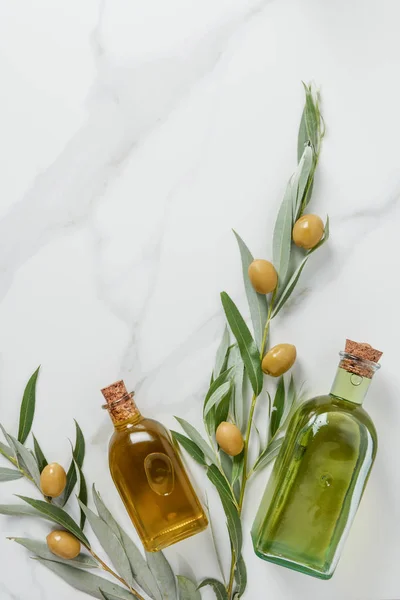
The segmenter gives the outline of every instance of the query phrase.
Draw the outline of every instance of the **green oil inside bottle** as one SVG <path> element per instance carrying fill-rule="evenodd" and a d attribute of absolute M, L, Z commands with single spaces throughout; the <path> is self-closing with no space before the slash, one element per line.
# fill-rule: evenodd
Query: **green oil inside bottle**
<path fill-rule="evenodd" d="M 377 441 L 375 429 L 370 418 L 361 405 L 371 380 L 339 367 L 330 395 L 317 397 L 303 404 L 293 416 L 251 532 L 256 554 L 263 559 L 324 579 L 329 579 L 333 573 L 339 558 L 341 549 L 353 520 L 376 454 Z"/>

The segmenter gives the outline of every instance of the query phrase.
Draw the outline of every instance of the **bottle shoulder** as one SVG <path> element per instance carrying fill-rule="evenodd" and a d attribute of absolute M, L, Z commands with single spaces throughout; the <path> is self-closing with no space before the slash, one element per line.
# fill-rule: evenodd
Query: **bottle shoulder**
<path fill-rule="evenodd" d="M 127 438 L 138 441 L 148 441 L 162 438 L 166 439 L 170 438 L 168 430 L 159 422 L 153 419 L 142 417 L 138 421 L 128 424 L 123 427 L 115 429 L 110 441 L 110 445 L 117 444 L 121 441 Z"/>
<path fill-rule="evenodd" d="M 373 422 L 370 416 L 362 406 L 336 397 L 329 394 L 315 397 L 302 403 L 295 412 L 293 416 L 293 421 L 297 423 L 301 421 L 305 423 L 321 415 L 335 415 L 340 416 L 340 421 L 335 421 L 344 423 L 345 421 L 357 423 L 359 427 L 364 428 L 369 431 L 372 437 L 376 439 L 376 430 Z"/>

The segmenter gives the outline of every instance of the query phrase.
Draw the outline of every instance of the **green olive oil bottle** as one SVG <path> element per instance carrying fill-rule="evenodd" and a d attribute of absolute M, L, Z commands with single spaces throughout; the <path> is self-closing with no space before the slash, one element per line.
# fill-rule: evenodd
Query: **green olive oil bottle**
<path fill-rule="evenodd" d="M 362 405 L 373 375 L 379 367 L 378 362 L 382 354 L 367 344 L 360 344 L 347 339 L 345 352 L 340 352 L 341 360 L 330 394 L 317 397 L 302 404 L 293 415 L 251 531 L 255 552 L 262 559 L 323 579 L 331 578 L 337 565 L 342 548 L 354 518 L 376 455 L 377 437 L 374 425 Z"/>

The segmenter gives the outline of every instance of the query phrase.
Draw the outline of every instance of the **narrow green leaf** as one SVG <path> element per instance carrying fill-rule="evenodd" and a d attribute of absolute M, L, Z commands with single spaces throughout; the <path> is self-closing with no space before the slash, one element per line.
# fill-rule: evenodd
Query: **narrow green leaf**
<path fill-rule="evenodd" d="M 224 585 L 219 581 L 213 578 L 205 578 L 198 587 L 198 589 L 207 586 L 211 586 L 216 596 L 217 600 L 229 600 L 227 592 Z"/>
<path fill-rule="evenodd" d="M 86 547 L 90 547 L 89 541 L 77 524 L 63 509 L 53 504 L 23 496 L 17 495 L 18 497 L 38 511 L 47 518 L 62 526 L 79 539 Z"/>
<path fill-rule="evenodd" d="M 32 478 L 37 487 L 40 489 L 40 474 L 38 466 L 36 460 L 27 448 L 20 443 L 17 439 L 10 435 L 8 436 L 12 441 L 13 445 L 16 450 L 19 460 L 18 461 L 22 468 L 26 469 L 28 473 Z"/>
<path fill-rule="evenodd" d="M 235 344 L 230 353 L 230 359 L 227 365 L 232 367 L 233 379 L 234 384 L 233 387 L 233 409 L 236 425 L 241 429 L 244 427 L 244 396 L 243 392 L 244 378 L 244 365 L 238 346 Z"/>
<path fill-rule="evenodd" d="M 43 469 L 47 466 L 48 463 L 35 436 L 33 435 L 34 446 L 34 450 L 38 466 L 40 473 L 41 473 Z"/>
<path fill-rule="evenodd" d="M 86 571 L 67 565 L 53 561 L 46 560 L 38 557 L 37 561 L 59 576 L 71 586 L 76 589 L 93 597 L 103 600 L 104 598 L 100 590 L 107 594 L 111 594 L 122 600 L 133 600 L 132 594 L 120 586 L 113 583 L 103 578 Z"/>
<path fill-rule="evenodd" d="M 7 516 L 16 516 L 41 517 L 52 522 L 53 520 L 49 515 L 45 515 L 30 506 L 14 504 L 6 505 L 2 504 L 4 505 L 0 505 L 0 514 Z"/>
<path fill-rule="evenodd" d="M 147 562 L 151 572 L 158 583 L 159 589 L 162 595 L 163 600 L 178 600 L 175 576 L 169 563 L 162 552 L 146 552 Z"/>
<path fill-rule="evenodd" d="M 211 409 L 216 405 L 230 392 L 231 387 L 231 383 L 230 381 L 223 384 L 218 388 L 215 391 L 208 400 L 204 408 L 204 415 L 206 416 Z"/>
<path fill-rule="evenodd" d="M 236 598 L 240 598 L 243 594 L 247 586 L 247 571 L 245 563 L 242 554 L 236 562 L 235 572 L 234 575 L 237 586 L 234 592 Z"/>
<path fill-rule="evenodd" d="M 219 455 L 220 453 L 220 460 L 223 472 L 224 472 L 226 479 L 230 482 L 232 477 L 233 461 L 231 457 L 224 452 L 225 451 L 220 450 Z"/>
<path fill-rule="evenodd" d="M 235 456 L 233 460 L 232 481 L 231 480 L 233 486 L 237 480 L 239 480 L 242 474 L 243 467 L 244 461 L 244 451 L 242 451 L 239 455 Z"/>
<path fill-rule="evenodd" d="M 73 457 L 70 464 L 67 474 L 67 483 L 64 492 L 60 498 L 59 502 L 61 506 L 65 506 L 77 482 L 77 478 L 74 460 L 76 461 L 80 468 L 82 468 L 85 454 L 85 442 L 83 434 L 79 424 L 75 420 L 76 435 L 76 439 L 75 444 L 73 450 Z"/>
<path fill-rule="evenodd" d="M 162 600 L 157 583 L 142 554 L 131 539 L 120 526 L 104 503 L 94 484 L 92 489 L 94 502 L 99 516 L 111 529 L 121 543 L 129 561 L 133 577 L 139 586 L 152 598 L 156 600 Z"/>
<path fill-rule="evenodd" d="M 226 292 L 221 292 L 221 299 L 227 320 L 232 331 L 237 341 L 241 356 L 248 376 L 254 392 L 257 396 L 260 394 L 263 384 L 263 377 L 261 369 L 261 365 L 259 352 L 248 328 L 239 311 L 234 303 Z"/>
<path fill-rule="evenodd" d="M 5 482 L 19 479 L 23 477 L 22 473 L 19 471 L 15 469 L 4 468 L 0 468 L 0 482 Z"/>
<path fill-rule="evenodd" d="M 297 154 L 297 159 L 299 163 L 303 154 L 306 144 L 310 142 L 307 130 L 305 118 L 305 109 L 303 109 L 302 115 L 300 123 L 298 135 Z"/>
<path fill-rule="evenodd" d="M 214 435 L 216 427 L 216 410 L 212 407 L 206 415 L 205 412 L 205 408 L 209 400 L 213 394 L 217 391 L 220 386 L 229 381 L 232 373 L 232 368 L 228 368 L 219 375 L 215 380 L 213 379 L 211 383 L 205 398 L 203 406 L 203 418 L 205 426 L 207 431 L 210 436 Z"/>
<path fill-rule="evenodd" d="M 225 326 L 222 338 L 219 346 L 217 351 L 214 369 L 212 374 L 215 380 L 221 373 L 226 365 L 227 357 L 228 352 L 230 343 L 230 337 L 228 328 Z"/>
<path fill-rule="evenodd" d="M 319 110 L 314 101 L 311 88 L 310 86 L 304 85 L 306 95 L 306 99 L 304 111 L 304 117 L 308 139 L 313 146 L 315 151 L 318 151 L 319 146 L 320 128 L 320 119 Z"/>
<path fill-rule="evenodd" d="M 278 290 L 283 287 L 287 278 L 289 268 L 292 243 L 293 207 L 293 176 L 288 182 L 284 197 L 278 213 L 274 229 L 273 238 L 273 263 L 278 273 Z"/>
<path fill-rule="evenodd" d="M 195 584 L 189 578 L 182 576 L 177 576 L 178 581 L 179 593 L 179 600 L 201 600 L 201 596 Z"/>
<path fill-rule="evenodd" d="M 214 452 L 202 437 L 192 425 L 185 420 L 179 417 L 175 417 L 185 432 L 194 443 L 201 449 L 204 454 L 211 462 L 215 463 L 216 458 Z"/>
<path fill-rule="evenodd" d="M 36 371 L 31 376 L 27 384 L 23 395 L 23 399 L 21 404 L 19 424 L 18 439 L 20 443 L 24 444 L 30 432 L 34 418 L 36 398 L 36 383 L 40 368 L 39 366 Z"/>
<path fill-rule="evenodd" d="M 278 454 L 282 445 L 284 438 L 280 437 L 282 438 L 272 440 L 270 444 L 267 447 L 261 454 L 257 460 L 253 468 L 254 471 L 260 470 L 267 466 Z"/>
<path fill-rule="evenodd" d="M 80 553 L 75 559 L 63 559 L 57 556 L 50 551 L 46 543 L 47 542 L 25 538 L 9 538 L 27 549 L 31 552 L 35 553 L 38 557 L 73 566 L 80 568 L 97 568 L 98 566 L 97 562 L 88 554 Z"/>
<path fill-rule="evenodd" d="M 230 412 L 232 396 L 233 387 L 232 382 L 226 394 L 222 398 L 219 403 L 215 407 L 215 431 L 221 422 L 227 421 Z"/>
<path fill-rule="evenodd" d="M 301 215 L 301 210 L 304 205 L 305 207 L 305 195 L 309 187 L 309 181 L 310 177 L 313 177 L 314 157 L 314 152 L 310 146 L 306 146 L 305 148 L 297 169 L 295 178 L 296 180 L 293 192 L 297 195 L 293 204 L 293 221 L 295 222 Z"/>
<path fill-rule="evenodd" d="M 119 575 L 121 575 L 129 585 L 133 586 L 134 582 L 129 562 L 124 549 L 120 541 L 109 526 L 105 522 L 86 506 L 82 502 L 78 500 L 80 506 L 87 518 L 94 533 L 116 569 Z"/>
<path fill-rule="evenodd" d="M 268 303 L 265 295 L 259 294 L 256 292 L 248 276 L 248 268 L 254 259 L 247 246 L 237 232 L 233 231 L 237 240 L 241 256 L 244 284 L 252 322 L 254 331 L 254 336 L 258 349 L 261 349 L 262 340 L 265 326 L 268 314 Z"/>
<path fill-rule="evenodd" d="M 226 516 L 228 530 L 233 548 L 236 556 L 239 556 L 241 552 L 242 540 L 242 532 L 240 519 L 236 505 L 230 487 L 214 464 L 207 469 L 207 476 L 216 488 L 220 497 Z"/>
<path fill-rule="evenodd" d="M 270 429 L 271 437 L 273 437 L 280 425 L 285 403 L 285 387 L 284 378 L 285 377 L 281 376 L 278 383 L 274 400 L 270 422 Z"/>
<path fill-rule="evenodd" d="M 15 464 L 15 459 L 13 456 L 14 452 L 10 447 L 5 444 L 1 442 L 0 443 L 0 454 L 2 455 L 8 460 L 14 464 Z"/>
<path fill-rule="evenodd" d="M 78 500 L 85 505 L 87 505 L 88 497 L 86 481 L 82 470 L 74 459 L 74 464 L 76 471 L 77 475 L 77 479 L 79 483 L 79 487 Z M 86 517 L 85 512 L 80 507 L 80 527 L 83 531 L 85 525 Z"/>
<path fill-rule="evenodd" d="M 171 430 L 171 434 L 174 440 L 176 440 L 189 454 L 196 462 L 203 466 L 207 466 L 204 453 L 195 442 L 183 435 L 178 432 Z"/>
<path fill-rule="evenodd" d="M 287 392 L 285 406 L 284 411 L 281 422 L 282 426 L 284 424 L 287 418 L 296 399 L 296 388 L 294 379 L 292 374 L 291 375 Z"/>
<path fill-rule="evenodd" d="M 311 250 L 307 254 L 299 265 L 284 289 L 274 309 L 272 317 L 276 316 L 290 297 L 296 286 L 302 272 L 310 256 L 324 244 L 329 238 L 329 218 L 328 216 L 325 225 L 325 231 L 323 239 Z"/>
<path fill-rule="evenodd" d="M 2 448 L 4 448 L 3 452 L 1 453 L 11 450 L 11 458 L 14 459 L 19 465 L 18 459 L 18 455 L 15 444 L 14 443 L 11 435 L 9 435 L 5 429 L 2 424 L 0 424 L 0 428 L 7 442 L 9 447 L 3 445 L 2 443 Z"/>
<path fill-rule="evenodd" d="M 220 573 L 225 583 L 224 571 L 222 564 L 221 553 L 218 547 L 217 538 L 213 523 L 213 519 L 209 508 L 207 494 L 204 502 L 207 512 L 210 528 L 213 544 L 215 552 Z"/>

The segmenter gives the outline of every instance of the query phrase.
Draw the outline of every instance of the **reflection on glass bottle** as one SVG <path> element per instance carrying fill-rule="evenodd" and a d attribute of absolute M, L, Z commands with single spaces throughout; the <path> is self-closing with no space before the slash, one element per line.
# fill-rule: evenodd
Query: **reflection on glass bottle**
<path fill-rule="evenodd" d="M 263 559 L 324 579 L 329 579 L 335 570 L 342 548 L 360 501 L 376 454 L 377 440 L 375 428 L 370 418 L 361 406 L 382 353 L 373 349 L 367 344 L 360 344 L 347 340 L 346 352 L 342 353 L 338 371 L 329 395 L 315 398 L 301 405 L 292 418 L 253 526 L 252 535 L 255 553 Z"/>
<path fill-rule="evenodd" d="M 110 442 L 109 451 L 109 462 L 111 475 L 146 550 L 157 551 L 206 529 L 208 523 L 202 507 L 194 491 L 180 458 L 172 444 L 169 433 L 159 422 L 142 417 L 133 400 L 133 394 L 128 394 L 124 382 L 120 381 L 102 390 L 115 430 Z"/>

